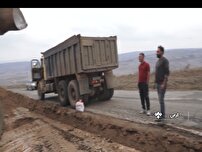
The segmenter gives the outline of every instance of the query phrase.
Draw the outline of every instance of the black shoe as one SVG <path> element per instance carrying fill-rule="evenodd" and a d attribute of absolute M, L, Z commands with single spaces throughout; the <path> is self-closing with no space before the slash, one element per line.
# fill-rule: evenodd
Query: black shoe
<path fill-rule="evenodd" d="M 160 117 L 160 118 L 155 120 L 155 122 L 161 122 L 165 120 L 165 117 Z"/>
<path fill-rule="evenodd" d="M 155 122 L 161 122 L 163 120 L 159 119 L 155 119 Z"/>

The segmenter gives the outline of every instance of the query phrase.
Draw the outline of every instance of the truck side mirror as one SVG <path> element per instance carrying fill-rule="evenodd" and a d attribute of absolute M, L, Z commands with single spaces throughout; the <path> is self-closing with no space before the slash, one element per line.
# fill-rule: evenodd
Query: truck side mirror
<path fill-rule="evenodd" d="M 31 62 L 31 69 L 32 81 L 37 81 L 41 79 L 42 77 L 42 71 L 41 66 L 39 60 L 35 59 L 32 59 Z"/>

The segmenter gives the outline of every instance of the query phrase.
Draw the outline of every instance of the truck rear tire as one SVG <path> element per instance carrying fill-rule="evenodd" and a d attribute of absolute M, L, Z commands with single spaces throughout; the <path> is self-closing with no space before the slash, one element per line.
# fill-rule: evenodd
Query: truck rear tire
<path fill-rule="evenodd" d="M 68 105 L 68 98 L 67 87 L 67 83 L 63 80 L 61 80 L 58 85 L 58 95 L 60 103 L 61 106 L 65 106 Z"/>
<path fill-rule="evenodd" d="M 79 88 L 77 80 L 71 80 L 68 85 L 68 90 L 67 88 L 68 92 L 67 90 L 68 94 L 68 97 L 70 104 L 72 108 L 76 108 L 75 107 L 76 102 L 80 99 L 80 95 Z"/>
<path fill-rule="evenodd" d="M 112 88 L 108 89 L 107 90 L 107 95 L 106 100 L 110 100 L 112 97 L 114 93 L 114 89 Z"/>
<path fill-rule="evenodd" d="M 99 95 L 98 99 L 102 101 L 110 100 L 112 97 L 114 93 L 114 89 L 112 88 L 108 89 L 105 89 L 104 92 Z"/>

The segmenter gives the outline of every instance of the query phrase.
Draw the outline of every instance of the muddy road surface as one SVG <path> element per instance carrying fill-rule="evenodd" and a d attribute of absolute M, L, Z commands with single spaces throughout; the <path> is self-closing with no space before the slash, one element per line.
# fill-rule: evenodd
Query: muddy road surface
<path fill-rule="evenodd" d="M 4 118 L 4 128 L 0 143 L 0 151 L 3 152 L 84 152 L 104 152 L 121 151 L 134 152 L 138 152 L 138 150 L 112 141 L 111 139 L 102 137 L 100 134 L 94 134 L 70 125 L 67 123 L 63 123 L 64 119 L 65 112 L 72 112 L 55 107 L 55 105 L 49 105 L 45 108 L 40 102 L 28 99 L 16 94 L 10 93 L 0 90 L 0 99 L 3 104 Z M 53 113 L 55 114 L 54 118 L 48 113 Z M 34 106 L 30 106 L 31 103 Z M 54 107 L 56 111 L 54 113 Z M 50 115 L 50 118 L 46 117 Z"/>
<path fill-rule="evenodd" d="M 154 125 L 156 124 L 146 124 L 129 121 L 95 113 L 88 111 L 81 113 L 67 107 L 62 107 L 53 102 L 46 102 L 34 99 L 0 88 L 0 100 L 3 106 L 4 118 L 4 122 L 5 122 L 3 135 L 1 136 L 0 147 L 0 151 L 6 152 L 21 151 L 25 152 L 32 151 L 36 152 L 41 151 L 56 152 L 60 151 L 64 152 L 68 151 L 72 152 L 76 151 L 99 152 L 107 151 L 108 152 L 112 151 L 116 152 L 121 151 L 125 152 L 130 151 L 142 151 L 151 152 L 155 151 L 170 152 L 202 152 L 202 136 L 194 134 L 162 124 Z"/>
<path fill-rule="evenodd" d="M 139 113 L 141 109 L 140 99 L 138 91 L 133 91 L 115 90 L 114 95 L 111 100 L 103 102 L 91 101 L 85 108 L 85 110 L 91 112 L 111 116 L 136 122 L 147 123 L 155 123 L 155 118 L 154 113 L 159 111 L 160 107 L 157 95 L 156 90 L 150 92 L 149 97 L 150 95 L 151 116 L 147 116 Z M 193 90 L 187 91 L 172 91 L 168 90 L 165 95 L 166 117 L 166 123 L 175 127 L 180 127 L 197 130 L 202 131 L 202 91 Z M 14 87 L 11 91 L 22 94 L 29 97 L 34 99 L 38 99 L 37 91 L 28 91 L 24 88 L 20 88 L 16 89 Z M 44 102 L 53 102 L 59 104 L 58 98 L 57 94 L 50 93 L 52 94 L 46 94 L 46 98 Z M 170 117 L 178 113 L 178 117 Z"/>

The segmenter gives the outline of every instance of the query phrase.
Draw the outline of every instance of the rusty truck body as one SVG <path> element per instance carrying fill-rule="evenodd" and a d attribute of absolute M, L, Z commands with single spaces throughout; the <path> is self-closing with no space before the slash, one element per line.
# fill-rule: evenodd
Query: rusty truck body
<path fill-rule="evenodd" d="M 103 37 L 86 37 L 79 35 L 75 35 L 54 47 L 42 53 L 41 64 L 40 68 L 32 70 L 33 80 L 37 81 L 37 88 L 39 97 L 42 101 L 45 97 L 45 94 L 54 92 L 58 94 L 59 100 L 62 106 L 69 104 L 74 108 L 78 99 L 82 99 L 86 104 L 89 98 L 97 98 L 100 100 L 108 100 L 112 97 L 114 92 L 113 75 L 113 69 L 118 68 L 118 61 L 117 40 L 117 36 Z"/>

